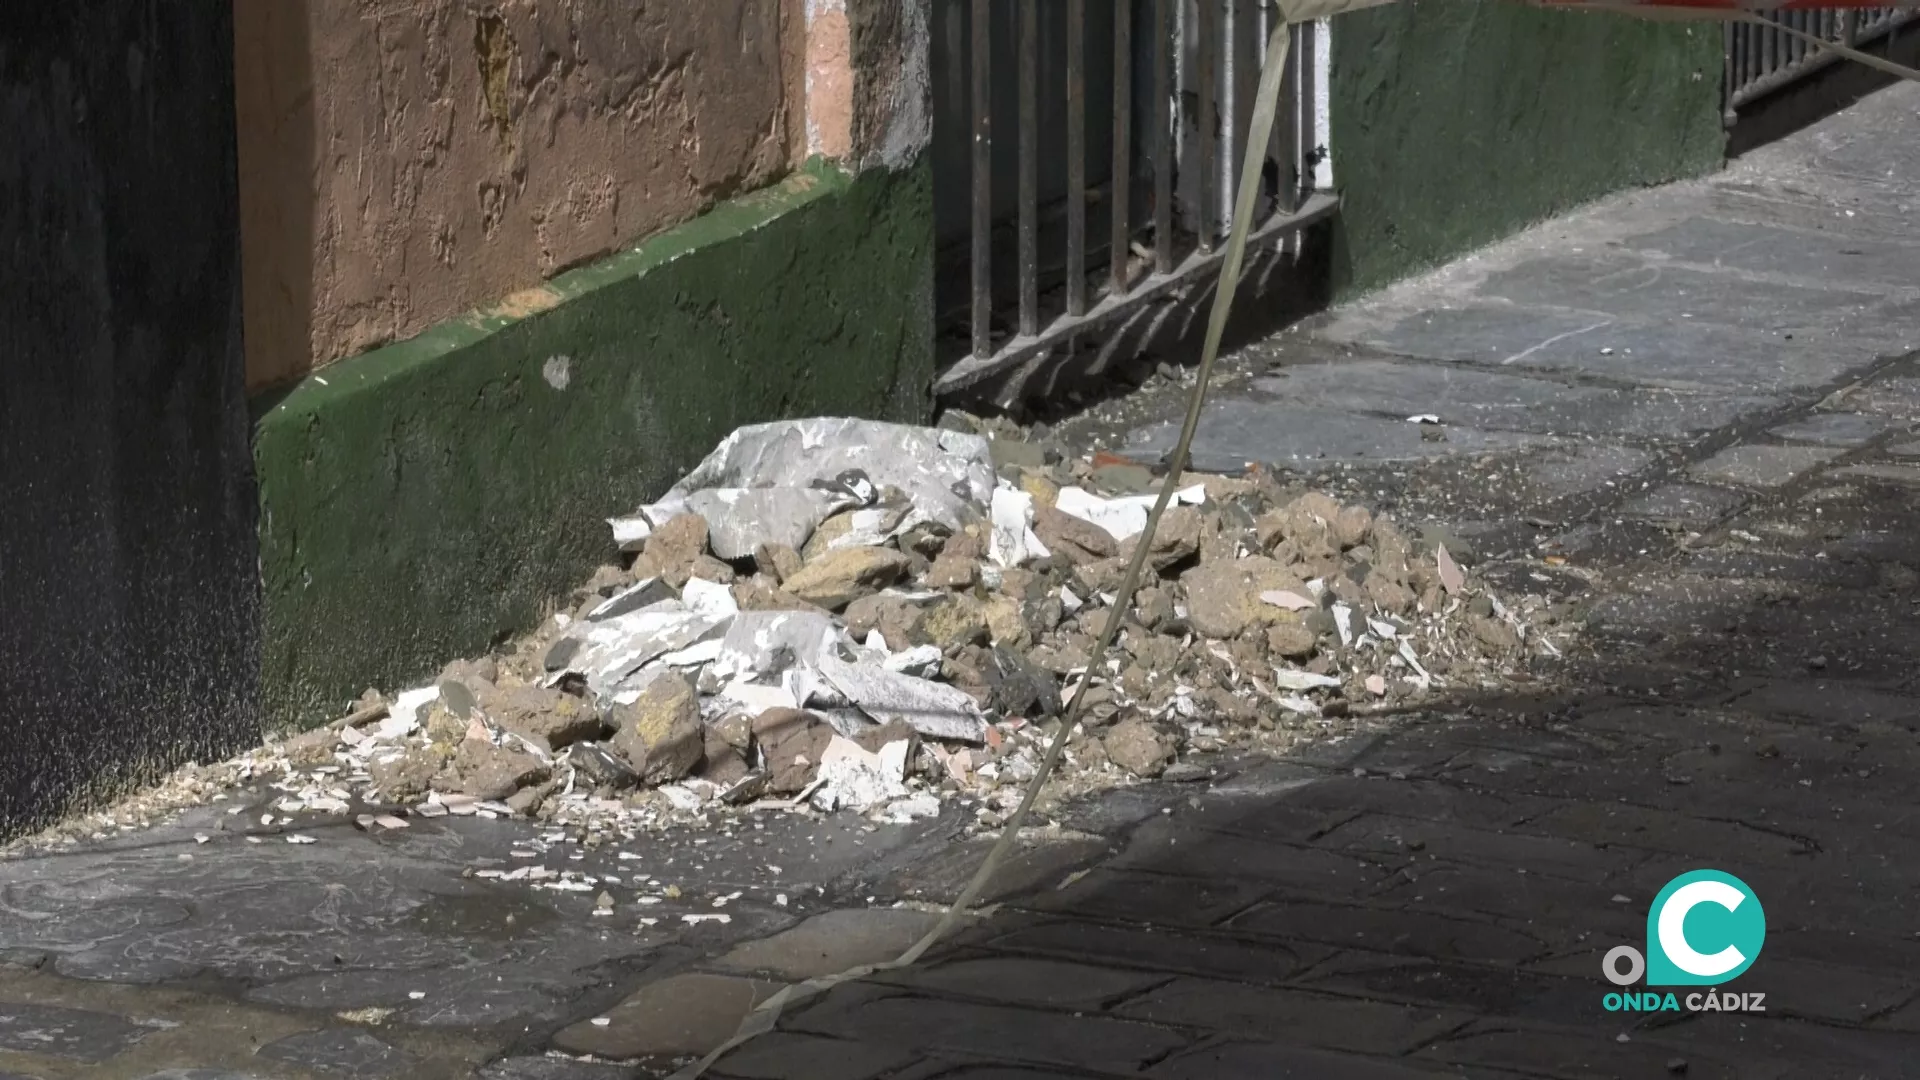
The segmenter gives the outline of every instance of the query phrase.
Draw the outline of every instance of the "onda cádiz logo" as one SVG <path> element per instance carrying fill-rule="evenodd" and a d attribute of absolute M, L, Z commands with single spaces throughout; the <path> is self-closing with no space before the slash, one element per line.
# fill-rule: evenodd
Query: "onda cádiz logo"
<path fill-rule="evenodd" d="M 1672 879 L 1656 896 L 1648 913 L 1646 954 L 1626 944 L 1611 949 L 1601 963 L 1605 978 L 1623 990 L 1606 994 L 1602 1004 L 1609 1011 L 1764 1012 L 1765 994 L 1712 990 L 1744 973 L 1757 958 L 1765 938 L 1765 916 L 1754 890 L 1736 877 L 1717 870 L 1696 870 Z M 1692 992 L 1660 991 L 1659 987 L 1698 987 Z M 1629 990 L 1644 977 L 1647 990 Z"/>

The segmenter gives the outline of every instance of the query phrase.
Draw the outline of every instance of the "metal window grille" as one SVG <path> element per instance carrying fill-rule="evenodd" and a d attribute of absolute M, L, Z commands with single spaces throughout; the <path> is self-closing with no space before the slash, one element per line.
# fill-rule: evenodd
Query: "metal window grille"
<path fill-rule="evenodd" d="M 944 35 L 946 79 L 936 77 L 936 124 L 966 125 L 966 302 L 942 309 L 954 322 L 964 321 L 966 353 L 943 372 L 935 388 L 943 393 L 969 386 L 1041 357 L 1218 272 L 1266 41 L 1277 11 L 1254 0 L 949 0 L 935 31 Z M 1270 145 L 1254 241 L 1275 246 L 1335 209 L 1335 197 L 1311 190 L 1315 163 L 1323 151 L 1313 98 L 1317 28 L 1295 26 L 1283 104 Z M 948 216 L 958 217 L 958 190 L 953 190 Z"/>
<path fill-rule="evenodd" d="M 1766 17 L 1776 26 L 1730 23 L 1725 30 L 1725 66 L 1727 117 L 1730 124 L 1743 106 L 1810 76 L 1840 58 L 1836 54 L 1818 48 L 1775 27 L 1786 25 L 1821 38 L 1857 48 L 1871 45 L 1920 17 L 1920 9 L 1873 8 L 1841 10 L 1803 10 L 1774 12 Z"/>

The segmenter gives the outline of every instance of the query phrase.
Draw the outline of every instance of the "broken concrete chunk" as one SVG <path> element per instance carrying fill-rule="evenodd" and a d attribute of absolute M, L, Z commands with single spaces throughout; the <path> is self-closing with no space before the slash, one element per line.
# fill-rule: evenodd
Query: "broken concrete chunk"
<path fill-rule="evenodd" d="M 696 557 L 689 569 L 689 583 L 698 580 L 730 586 L 736 579 L 737 575 L 731 566 L 710 555 L 701 555 Z"/>
<path fill-rule="evenodd" d="M 706 520 L 695 513 L 681 513 L 655 528 L 634 568 L 637 576 L 658 576 L 675 586 L 683 585 L 690 575 L 696 559 L 706 553 L 709 533 Z"/>
<path fill-rule="evenodd" d="M 1367 543 L 1370 537 L 1373 521 L 1373 514 L 1362 506 L 1346 506 L 1339 510 L 1331 522 L 1335 537 L 1342 547 L 1350 550 Z"/>
<path fill-rule="evenodd" d="M 690 611 L 675 600 L 588 625 L 580 633 L 581 642 L 562 670 L 577 671 L 585 677 L 589 689 L 596 695 L 607 696 L 627 677 L 662 656 L 724 633 L 731 618 Z"/>
<path fill-rule="evenodd" d="M 748 751 L 752 744 L 752 717 L 744 712 L 730 712 L 708 726 L 731 747 L 742 752 Z"/>
<path fill-rule="evenodd" d="M 1203 520 L 1198 510 L 1188 506 L 1170 506 L 1162 518 L 1152 542 L 1150 564 L 1161 572 L 1198 554 L 1203 530 Z"/>
<path fill-rule="evenodd" d="M 631 706 L 616 706 L 613 714 L 618 727 L 612 741 L 613 747 L 631 764 L 644 783 L 655 785 L 674 781 L 688 774 L 699 764 L 703 751 L 703 733 L 697 691 L 680 675 L 670 672 L 655 677 Z"/>
<path fill-rule="evenodd" d="M 986 725 L 975 699 L 963 690 L 874 667 L 851 665 L 828 657 L 820 666 L 822 675 L 864 713 L 883 725 L 897 720 L 926 736 L 951 741 L 978 743 L 984 741 Z"/>
<path fill-rule="evenodd" d="M 737 583 L 731 588 L 736 604 L 743 611 L 796 611 L 825 612 L 822 608 L 792 595 L 779 588 L 771 586 L 761 578 L 756 578 Z"/>
<path fill-rule="evenodd" d="M 890 649 L 899 650 L 908 646 L 920 619 L 924 601 L 891 590 L 856 600 L 845 609 L 843 618 L 847 633 L 856 640 L 866 641 L 876 630 L 885 638 Z"/>
<path fill-rule="evenodd" d="M 772 543 L 762 543 L 755 548 L 753 555 L 757 572 L 770 576 L 775 584 L 779 584 L 802 568 L 803 562 L 798 551 L 799 545 Z"/>
<path fill-rule="evenodd" d="M 851 547 L 827 553 L 807 564 L 784 582 L 785 591 L 803 600 L 831 610 L 840 610 L 859 597 L 875 592 L 899 579 L 907 569 L 909 561 L 905 555 L 889 549 L 876 547 Z"/>
<path fill-rule="evenodd" d="M 993 650 L 985 673 L 992 691 L 991 707 L 1006 716 L 1036 719 L 1058 715 L 1063 710 L 1057 679 L 1018 650 L 1001 647 Z"/>
<path fill-rule="evenodd" d="M 947 555 L 942 555 L 934 559 L 924 581 L 927 587 L 962 590 L 971 588 L 979 579 L 979 566 L 975 560 Z"/>
<path fill-rule="evenodd" d="M 494 691 L 479 698 L 479 708 L 492 720 L 502 728 L 554 751 L 562 749 L 575 742 L 599 738 L 604 730 L 604 722 L 598 711 L 583 699 L 560 691 L 528 686 Z"/>
<path fill-rule="evenodd" d="M 991 642 L 997 646 L 1005 646 L 1024 650 L 1032 645 L 1032 629 L 1026 621 L 1025 609 L 1021 603 L 1006 595 L 990 597 L 981 608 L 987 626 Z"/>
<path fill-rule="evenodd" d="M 766 776 L 765 789 L 772 794 L 795 794 L 811 783 L 818 768 L 822 754 L 835 736 L 834 730 L 815 714 L 795 709 L 769 709 L 753 720 L 752 729 Z"/>
<path fill-rule="evenodd" d="M 476 696 L 487 693 L 499 679 L 499 665 L 493 657 L 484 657 L 476 660 L 458 660 L 448 664 L 442 671 L 439 679 L 439 683 L 454 682 L 462 684 Z"/>
<path fill-rule="evenodd" d="M 1237 637 L 1258 615 L 1261 605 L 1251 578 L 1236 562 L 1204 563 L 1185 574 L 1180 581 L 1185 589 L 1189 621 L 1195 631 L 1208 637 L 1226 639 Z"/>
<path fill-rule="evenodd" d="M 1119 546 L 1112 534 L 1097 524 L 1053 508 L 1041 507 L 1034 511 L 1033 528 L 1035 533 L 1049 550 L 1068 559 L 1075 564 L 1098 561 L 1120 555 Z"/>
<path fill-rule="evenodd" d="M 1468 621 L 1476 638 L 1487 647 L 1498 650 L 1517 649 L 1523 642 L 1510 626 L 1498 618 L 1474 615 L 1468 615 Z"/>
<path fill-rule="evenodd" d="M 1174 746 L 1154 726 L 1137 716 L 1116 723 L 1102 738 L 1107 757 L 1113 764 L 1138 777 L 1151 779 L 1161 774 L 1174 756 Z"/>
<path fill-rule="evenodd" d="M 616 593 L 589 610 L 586 617 L 589 621 L 598 622 L 643 609 L 663 601 L 678 600 L 678 595 L 672 587 L 659 577 L 647 577 Z"/>
<path fill-rule="evenodd" d="M 965 645 L 986 643 L 991 638 L 986 608 L 971 596 L 963 593 L 943 597 L 930 604 L 914 606 L 907 610 L 911 618 L 906 627 L 907 643 L 895 643 L 889 634 L 889 644 L 931 644 L 946 652 Z M 883 634 L 889 630 L 884 622 L 881 627 Z"/>
<path fill-rule="evenodd" d="M 640 777 L 625 761 L 601 743 L 575 743 L 568 749 L 565 759 L 574 769 L 581 782 L 590 789 L 626 790 L 640 784 Z"/>
<path fill-rule="evenodd" d="M 840 631 L 831 617 L 823 613 L 768 612 L 744 612 L 734 618 L 713 664 L 723 678 L 777 674 L 797 664 L 813 666 L 842 640 Z"/>
<path fill-rule="evenodd" d="M 1285 659 L 1298 660 L 1310 658 L 1316 650 L 1319 635 L 1303 623 L 1282 622 L 1269 627 L 1266 633 L 1267 647 L 1273 656 Z"/>
<path fill-rule="evenodd" d="M 796 550 L 806 544 L 821 521 L 852 502 L 845 495 L 804 487 L 765 487 L 761 488 L 720 488 L 695 491 L 686 497 L 685 509 L 702 516 L 709 523 L 711 552 L 717 557 L 730 561 L 751 557 L 762 545 L 776 545 Z"/>
<path fill-rule="evenodd" d="M 443 764 L 442 759 L 429 748 L 417 747 L 377 756 L 368 763 L 368 771 L 374 786 L 385 798 L 398 802 L 409 801 L 425 794 L 431 787 Z"/>
<path fill-rule="evenodd" d="M 495 800 L 507 798 L 523 787 L 542 781 L 547 777 L 547 765 L 531 754 L 507 747 L 497 746 L 485 739 L 467 738 L 460 743 L 452 762 L 451 790 L 483 800 Z"/>

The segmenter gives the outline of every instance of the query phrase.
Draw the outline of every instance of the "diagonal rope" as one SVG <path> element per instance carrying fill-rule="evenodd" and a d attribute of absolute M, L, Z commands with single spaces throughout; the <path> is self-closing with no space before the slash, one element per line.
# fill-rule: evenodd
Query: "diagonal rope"
<path fill-rule="evenodd" d="M 1151 551 L 1153 537 L 1183 473 L 1194 438 L 1242 269 L 1263 165 L 1277 112 L 1293 26 L 1299 19 L 1296 8 L 1311 18 L 1321 9 L 1341 5 L 1339 0 L 1282 0 L 1282 14 L 1268 43 L 1235 202 L 1231 230 L 1214 296 L 1201 359 L 1178 443 L 1167 463 L 1168 471 L 1089 658 L 1086 676 L 1015 812 L 1004 824 L 1000 836 L 959 896 L 946 910 L 937 924 L 897 959 L 805 981 L 783 988 L 749 1013 L 729 1040 L 698 1061 L 672 1074 L 669 1080 L 696 1080 L 721 1057 L 774 1027 L 785 1009 L 817 996 L 840 984 L 912 965 L 952 930 L 977 901 L 1014 844 L 1046 780 L 1055 769 L 1090 697 L 1087 692 L 1117 634 L 1121 612 L 1128 610 Z"/>

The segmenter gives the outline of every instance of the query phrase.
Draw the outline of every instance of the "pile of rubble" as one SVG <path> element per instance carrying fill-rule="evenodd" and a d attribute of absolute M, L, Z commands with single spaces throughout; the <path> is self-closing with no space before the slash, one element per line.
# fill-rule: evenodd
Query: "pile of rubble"
<path fill-rule="evenodd" d="M 291 766 L 315 774 L 294 801 L 346 809 L 339 784 L 379 803 L 422 803 L 422 812 L 532 813 L 560 823 L 610 811 L 654 816 L 767 801 L 904 820 L 935 814 L 954 795 L 980 795 L 988 822 L 1011 807 L 1071 695 L 1086 692 L 1088 730 L 1070 746 L 1070 773 L 1155 777 L 1187 746 L 1228 746 L 1240 734 L 1302 726 L 1319 717 L 1497 675 L 1554 646 L 1518 612 L 1472 583 L 1445 543 L 1316 493 L 1289 494 L 1270 481 L 1194 477 L 1162 520 L 1152 546 L 1148 579 L 1124 615 L 1112 608 L 1132 542 L 1144 529 L 1155 480 L 1145 467 L 1113 458 L 1071 463 L 1039 446 L 945 430 L 826 418 L 739 430 L 659 502 L 611 524 L 626 565 L 605 567 L 543 633 L 512 655 L 450 665 L 437 684 L 366 705 L 346 722 L 288 745 Z M 1086 670 L 1095 636 L 1112 617 L 1124 619 L 1117 648 L 1094 679 Z"/>
<path fill-rule="evenodd" d="M 371 693 L 350 717 L 255 754 L 242 771 L 272 775 L 280 813 L 356 813 L 365 827 L 404 827 L 404 814 L 534 815 L 553 823 L 632 830 L 736 805 L 856 811 L 896 822 L 933 815 L 959 797 L 991 828 L 1015 805 L 1073 694 L 1086 693 L 1086 728 L 1070 742 L 1057 793 L 1163 774 L 1185 750 L 1216 749 L 1316 727 L 1331 718 L 1452 686 L 1494 681 L 1557 647 L 1533 626 L 1538 606 L 1510 608 L 1468 576 L 1441 533 L 1418 534 L 1321 494 L 1285 490 L 1271 478 L 1190 477 L 1156 530 L 1146 577 L 1128 612 L 1114 611 L 1115 594 L 1159 483 L 1144 466 L 1105 455 L 1077 462 L 1039 445 L 942 429 L 823 418 L 740 429 L 659 502 L 611 523 L 622 565 L 604 567 L 548 625 L 510 654 L 451 664 L 435 684 L 386 699 Z M 1112 617 L 1124 624 L 1102 672 L 1087 672 L 1095 637 Z"/>

